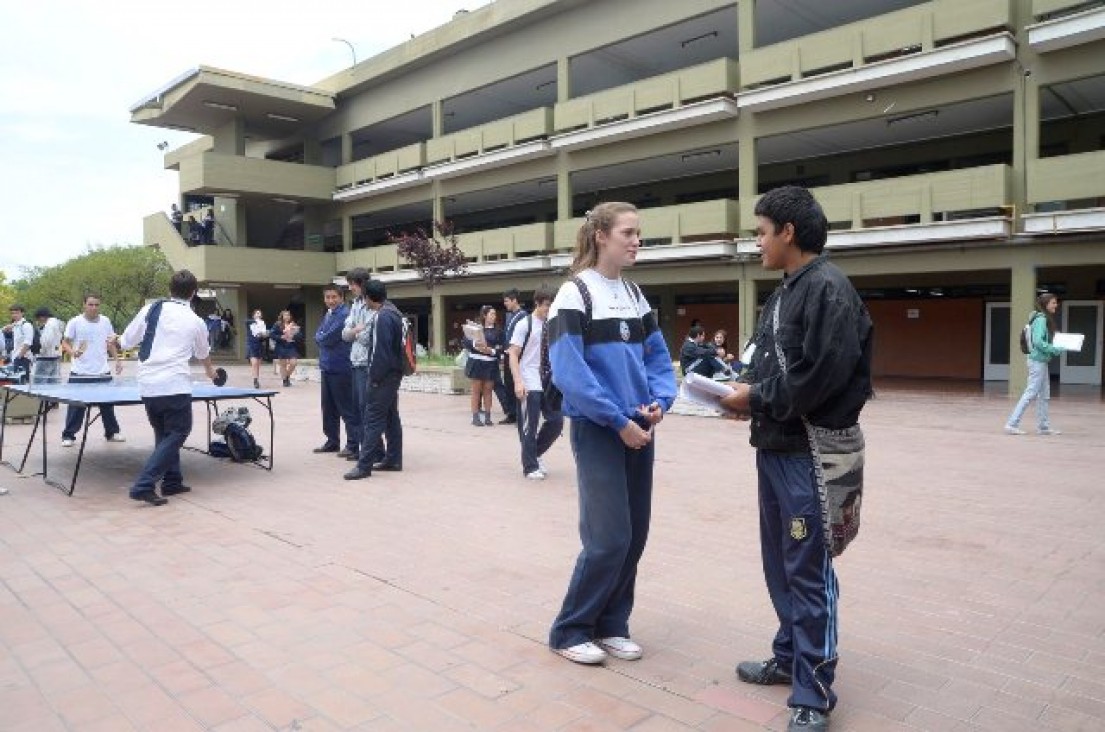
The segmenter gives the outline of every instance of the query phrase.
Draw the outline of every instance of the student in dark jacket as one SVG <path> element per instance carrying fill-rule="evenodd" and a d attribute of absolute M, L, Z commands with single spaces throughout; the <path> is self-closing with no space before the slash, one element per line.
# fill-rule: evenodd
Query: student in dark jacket
<path fill-rule="evenodd" d="M 769 593 L 779 622 L 770 659 L 739 663 L 736 675 L 746 683 L 791 685 L 789 732 L 826 731 L 837 698 L 832 689 L 837 661 L 837 580 L 831 560 L 835 537 L 827 536 L 823 520 L 822 491 L 827 483 L 853 477 L 862 486 L 863 439 L 857 419 L 871 392 L 872 321 L 860 297 L 845 275 L 822 255 L 829 225 L 821 208 L 807 189 L 788 185 L 768 192 L 756 203 L 757 235 L 764 269 L 784 271 L 784 278 L 764 307 L 754 338 L 755 349 L 747 373 L 721 405 L 751 421 L 751 445 L 757 449 L 762 564 Z M 841 459 L 835 475 L 825 472 L 812 447 L 828 429 L 842 448 L 832 451 Z"/>
<path fill-rule="evenodd" d="M 347 480 L 356 480 L 369 477 L 373 471 L 402 471 L 402 427 L 397 407 L 399 386 L 403 376 L 403 321 L 401 313 L 387 298 L 384 282 L 372 279 L 365 283 L 363 291 L 367 307 L 376 312 L 368 349 L 367 379 L 369 383 L 362 420 L 361 444 L 357 465 L 343 476 Z M 375 454 L 373 447 L 377 445 L 382 435 L 386 444 L 384 458 L 374 464 Z"/>
<path fill-rule="evenodd" d="M 705 343 L 705 330 L 700 324 L 691 327 L 681 349 L 680 360 L 681 371 L 684 377 L 693 372 L 710 378 L 715 371 L 716 349 L 713 345 Z M 724 364 L 720 364 L 723 369 Z"/>
<path fill-rule="evenodd" d="M 350 308 L 344 303 L 341 291 L 336 285 L 330 284 L 323 288 L 324 303 L 327 308 L 314 337 L 319 350 L 320 388 L 322 423 L 325 440 L 321 446 L 314 449 L 315 453 L 335 452 L 342 458 L 348 457 L 358 452 L 359 444 L 360 418 L 357 412 L 353 394 L 352 369 L 350 358 L 351 344 L 342 340 L 342 330 Z M 341 450 L 340 422 L 345 421 L 346 433 L 346 445 Z"/>

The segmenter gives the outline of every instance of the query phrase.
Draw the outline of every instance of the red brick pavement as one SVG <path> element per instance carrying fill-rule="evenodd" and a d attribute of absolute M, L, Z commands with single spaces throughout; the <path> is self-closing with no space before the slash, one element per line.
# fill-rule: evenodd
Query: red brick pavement
<path fill-rule="evenodd" d="M 193 492 L 154 509 L 128 501 L 124 490 L 150 445 L 141 409 L 119 409 L 127 444 L 105 444 L 93 433 L 81 482 L 73 498 L 0 468 L 0 557 L 0 728 L 9 732 L 56 730 L 563 730 L 782 730 L 787 690 L 744 686 L 733 677 L 734 662 L 766 654 L 774 625 L 759 566 L 753 458 L 744 424 L 672 415 L 660 429 L 652 536 L 641 569 L 633 631 L 647 653 L 639 663 L 611 661 L 603 668 L 578 667 L 548 652 L 544 641 L 577 552 L 574 471 L 565 439 L 551 451 L 549 480 L 539 484 L 522 479 L 513 427 L 471 428 L 466 398 L 404 393 L 405 471 L 350 484 L 340 479 L 348 463 L 309 451 L 318 443 L 317 384 L 299 383 L 277 396 L 277 463 L 273 474 L 188 453 L 184 467 Z M 1105 724 L 1105 490 L 1105 410 L 1097 393 L 1056 397 L 1051 408 L 1062 437 L 1006 436 L 1000 430 L 1010 403 L 1004 396 L 886 389 L 864 414 L 869 454 L 864 533 L 837 565 L 842 589 L 836 730 L 1101 730 Z M 51 436 L 58 469 L 73 457 Z M 28 432 L 14 427 L 6 451 Z"/>

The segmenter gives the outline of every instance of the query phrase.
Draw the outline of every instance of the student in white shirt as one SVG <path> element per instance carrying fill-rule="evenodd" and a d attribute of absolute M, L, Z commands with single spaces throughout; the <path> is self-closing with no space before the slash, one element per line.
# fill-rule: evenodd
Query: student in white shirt
<path fill-rule="evenodd" d="M 71 355 L 72 360 L 68 383 L 104 383 L 112 380 L 108 364 L 109 355 L 115 359 L 115 374 L 121 373 L 122 367 L 113 327 L 108 317 L 100 315 L 100 299 L 98 295 L 90 293 L 84 297 L 84 313 L 73 318 L 67 323 L 62 344 L 62 351 Z M 85 407 L 69 406 L 62 434 L 62 447 L 74 446 L 76 434 L 81 430 L 85 414 Z M 110 442 L 125 442 L 111 404 L 99 407 L 106 440 Z"/>
<path fill-rule="evenodd" d="M 34 365 L 34 380 L 39 383 L 58 383 L 60 379 L 60 364 L 61 348 L 65 327 L 59 319 L 54 316 L 48 307 L 41 307 L 35 313 L 35 317 L 40 333 L 40 350 Z"/>
<path fill-rule="evenodd" d="M 4 330 L 12 333 L 13 341 L 11 356 L 11 363 L 17 370 L 21 371 L 29 378 L 33 356 L 30 349 L 33 341 L 34 329 L 33 325 L 24 318 L 25 310 L 22 305 L 16 304 L 10 307 L 11 324 L 5 326 Z"/>
<path fill-rule="evenodd" d="M 167 504 L 167 496 L 188 492 L 192 489 L 184 484 L 180 466 L 180 450 L 192 429 L 192 380 L 189 363 L 193 357 L 202 361 L 208 378 L 215 378 L 205 324 L 192 310 L 190 304 L 199 283 L 189 270 L 179 270 L 170 279 L 170 299 L 157 301 L 142 308 L 123 333 L 121 341 L 124 348 L 140 347 L 137 377 L 141 397 L 155 437 L 155 447 L 130 490 L 130 498 L 156 506 Z M 155 490 L 160 480 L 161 496 Z"/>
<path fill-rule="evenodd" d="M 548 475 L 541 458 L 561 434 L 564 420 L 560 411 L 552 409 L 544 399 L 541 375 L 542 335 L 554 293 L 543 285 L 535 291 L 533 312 L 519 318 L 513 327 L 508 352 L 509 364 L 517 405 L 517 421 L 520 441 L 523 474 L 530 480 L 542 480 Z"/>

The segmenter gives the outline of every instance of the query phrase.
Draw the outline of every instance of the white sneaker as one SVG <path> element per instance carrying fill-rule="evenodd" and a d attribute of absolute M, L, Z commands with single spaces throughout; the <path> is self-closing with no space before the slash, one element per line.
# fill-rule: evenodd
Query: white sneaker
<path fill-rule="evenodd" d="M 121 443 L 126 442 L 125 437 L 118 433 L 112 435 L 105 438 L 107 442 L 112 442 Z"/>
<path fill-rule="evenodd" d="M 1057 436 L 1063 433 L 1059 430 L 1051 428 L 1037 430 L 1037 434 L 1042 435 L 1046 435 Z"/>
<path fill-rule="evenodd" d="M 546 477 L 546 473 L 539 469 L 526 474 L 526 478 L 530 480 L 544 480 Z"/>
<path fill-rule="evenodd" d="M 1011 435 L 1023 435 L 1027 433 L 1025 431 L 1017 427 L 1007 425 L 1003 428 L 1005 433 Z"/>
<path fill-rule="evenodd" d="M 558 654 L 576 663 L 590 665 L 601 664 L 606 660 L 607 654 L 602 648 L 591 642 L 586 642 L 568 648 L 560 649 L 552 649 Z"/>
<path fill-rule="evenodd" d="M 596 644 L 608 653 L 616 658 L 623 660 L 637 660 L 641 658 L 643 654 L 643 650 L 640 645 L 625 637 L 608 637 L 596 639 Z"/>
<path fill-rule="evenodd" d="M 9 492 L 7 488 L 0 487 L 0 496 L 7 495 L 8 495 Z"/>
<path fill-rule="evenodd" d="M 538 457 L 537 459 L 539 470 L 547 475 L 549 471 L 548 470 L 545 463 L 541 457 Z"/>
<path fill-rule="evenodd" d="M 71 447 L 75 445 L 75 440 L 70 438 L 63 438 L 61 442 L 61 447 Z"/>

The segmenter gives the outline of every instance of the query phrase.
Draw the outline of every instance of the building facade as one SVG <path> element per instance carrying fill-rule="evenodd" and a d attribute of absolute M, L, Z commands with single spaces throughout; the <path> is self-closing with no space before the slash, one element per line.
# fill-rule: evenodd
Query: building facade
<path fill-rule="evenodd" d="M 793 182 L 812 188 L 832 223 L 828 249 L 868 302 L 878 331 L 875 376 L 1005 380 L 1018 391 L 1026 371 L 1015 340 L 1039 289 L 1060 294 L 1064 330 L 1086 334 L 1084 351 L 1068 354 L 1053 365 L 1061 382 L 1101 384 L 1105 280 L 1105 5 L 1099 0 L 682 0 L 498 0 L 308 87 L 205 67 L 187 72 L 130 110 L 135 123 L 194 131 L 202 137 L 165 155 L 165 167 L 179 171 L 181 202 L 197 219 L 210 207 L 215 211 L 214 243 L 189 246 L 189 225 L 180 234 L 160 211 L 145 218 L 145 243 L 162 247 L 175 267 L 187 266 L 236 313 L 292 307 L 311 332 L 320 311 L 320 287 L 357 265 L 372 270 L 403 310 L 417 316 L 420 341 L 438 353 L 454 347 L 465 318 L 512 286 L 524 291 L 562 280 L 584 212 L 602 200 L 629 200 L 640 208 L 645 245 L 632 274 L 658 308 L 664 333 L 676 348 L 693 319 L 729 331 L 731 343 L 743 342 L 779 275 L 761 269 L 753 236 L 755 199 L 771 187 Z M 398 255 L 390 236 L 437 220 L 455 225 L 470 271 L 429 290 Z"/>

